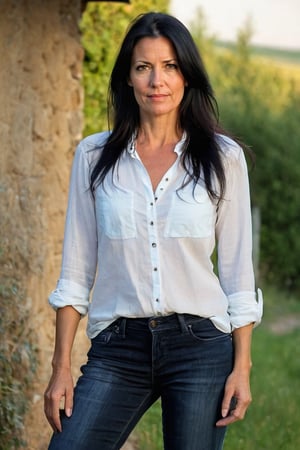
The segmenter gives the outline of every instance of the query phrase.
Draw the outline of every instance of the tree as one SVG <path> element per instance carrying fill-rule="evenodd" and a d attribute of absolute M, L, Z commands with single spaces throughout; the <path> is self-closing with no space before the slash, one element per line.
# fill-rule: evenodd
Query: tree
<path fill-rule="evenodd" d="M 256 165 L 250 176 L 253 206 L 260 208 L 261 214 L 261 256 L 260 267 L 262 277 L 271 283 L 290 290 L 300 290 L 300 283 L 298 275 L 300 271 L 300 262 L 299 258 L 300 240 L 298 231 L 300 210 L 299 206 L 300 186 L 299 180 L 300 170 L 300 133 L 299 129 L 300 113 L 300 91 L 293 79 L 282 74 L 279 67 L 274 63 L 253 57 L 251 52 L 249 27 L 239 33 L 235 51 L 225 51 L 215 54 L 215 71 L 212 76 L 219 101 L 221 120 L 227 128 L 252 148 L 256 155 Z"/>

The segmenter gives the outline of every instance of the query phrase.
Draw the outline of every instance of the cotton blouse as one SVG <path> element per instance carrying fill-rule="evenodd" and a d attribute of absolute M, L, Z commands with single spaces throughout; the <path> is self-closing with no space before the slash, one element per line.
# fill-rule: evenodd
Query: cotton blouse
<path fill-rule="evenodd" d="M 217 328 L 226 333 L 250 323 L 259 323 L 262 315 L 262 299 L 261 290 L 256 296 L 252 259 L 252 235 L 249 187 L 246 162 L 242 149 L 233 141 L 226 136 L 217 135 L 225 166 L 226 188 L 223 199 L 218 202 L 210 198 L 201 180 L 195 187 L 192 182 L 184 184 L 186 174 L 181 160 L 186 135 L 176 144 L 177 159 L 165 174 L 154 193 L 150 178 L 135 148 L 134 139 L 123 152 L 114 170 L 108 173 L 103 183 L 97 186 L 93 197 L 90 187 L 90 175 L 108 136 L 108 131 L 87 137 L 78 145 L 73 163 L 65 228 L 61 273 L 56 289 L 50 294 L 49 302 L 55 309 L 71 305 L 83 316 L 88 313 L 87 335 L 92 338 L 119 317 L 136 318 L 185 313 L 210 318 Z M 218 258 L 217 269 L 213 266 L 212 257 L 216 245 Z"/>

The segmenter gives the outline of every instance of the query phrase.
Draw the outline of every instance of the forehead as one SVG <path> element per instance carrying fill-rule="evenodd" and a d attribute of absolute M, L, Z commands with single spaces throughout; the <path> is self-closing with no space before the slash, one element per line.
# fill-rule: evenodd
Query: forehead
<path fill-rule="evenodd" d="M 134 48 L 132 57 L 134 60 L 141 59 L 145 60 L 159 57 L 160 59 L 167 60 L 176 58 L 176 53 L 172 43 L 170 40 L 164 37 L 160 36 L 161 37 L 145 37 L 140 39 L 136 44 Z"/>

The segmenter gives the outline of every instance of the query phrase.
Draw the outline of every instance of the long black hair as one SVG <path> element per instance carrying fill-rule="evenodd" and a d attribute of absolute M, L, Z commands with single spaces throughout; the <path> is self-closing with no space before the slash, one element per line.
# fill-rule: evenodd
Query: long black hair
<path fill-rule="evenodd" d="M 220 148 L 216 138 L 216 133 L 221 132 L 225 135 L 218 122 L 218 108 L 208 76 L 198 50 L 188 29 L 175 17 L 161 13 L 150 12 L 137 17 L 130 27 L 123 41 L 112 71 L 109 85 L 108 108 L 109 122 L 113 124 L 112 131 L 102 150 L 101 155 L 91 173 L 91 189 L 94 190 L 97 185 L 102 182 L 110 169 L 114 169 L 122 153 L 140 126 L 140 120 L 139 107 L 135 99 L 132 87 L 128 85 L 133 50 L 139 40 L 146 37 L 166 37 L 172 44 L 177 56 L 179 67 L 187 84 L 179 111 L 179 127 L 185 131 L 187 136 L 182 162 L 189 179 L 197 183 L 203 174 L 207 191 L 212 198 L 222 198 L 225 186 L 225 177 Z M 213 180 L 215 175 L 218 182 L 218 190 Z"/>

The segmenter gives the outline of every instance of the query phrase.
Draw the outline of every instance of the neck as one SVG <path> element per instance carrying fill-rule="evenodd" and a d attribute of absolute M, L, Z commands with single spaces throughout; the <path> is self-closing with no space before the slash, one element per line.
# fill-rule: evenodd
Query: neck
<path fill-rule="evenodd" d="M 150 123 L 148 122 L 143 122 L 137 134 L 137 141 L 139 144 L 152 146 L 156 147 L 157 145 L 161 147 L 167 144 L 171 144 L 175 145 L 182 137 L 182 130 L 174 124 L 172 127 L 169 123 L 164 123 L 161 121 L 154 121 Z"/>

